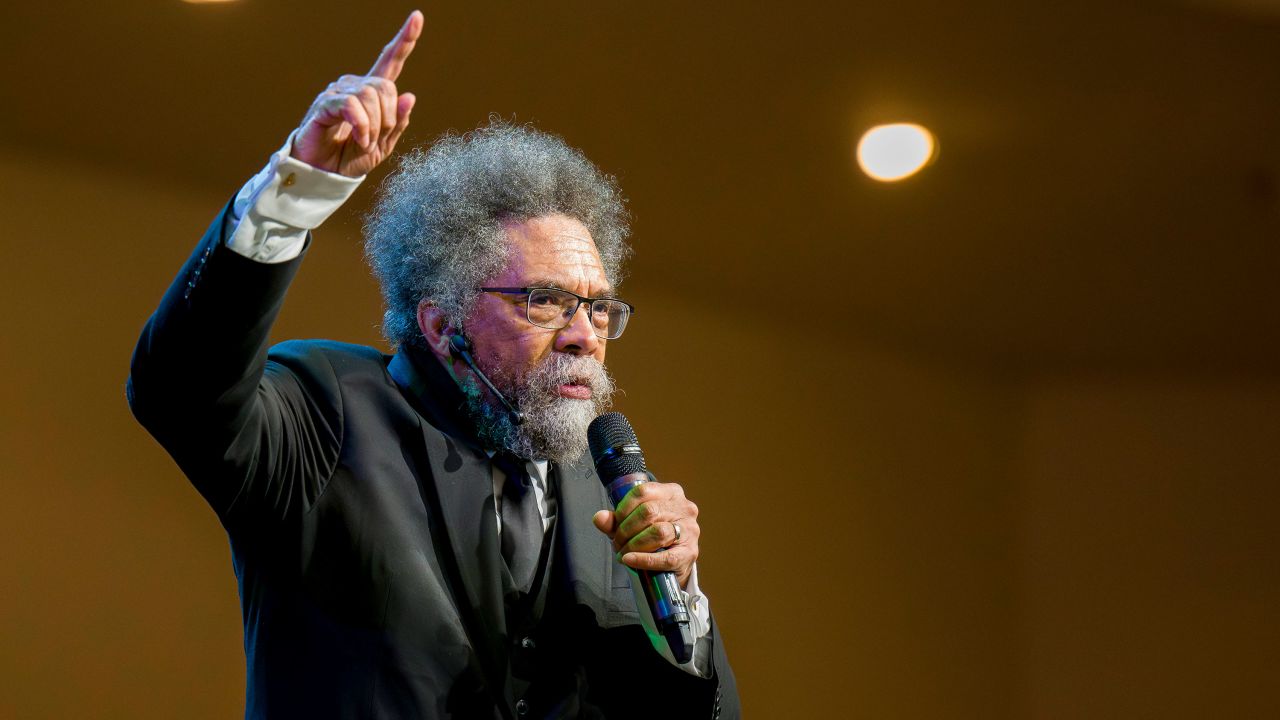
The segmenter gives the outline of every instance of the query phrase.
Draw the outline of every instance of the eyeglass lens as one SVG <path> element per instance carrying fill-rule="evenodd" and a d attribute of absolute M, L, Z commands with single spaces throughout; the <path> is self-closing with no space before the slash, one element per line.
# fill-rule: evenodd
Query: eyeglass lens
<path fill-rule="evenodd" d="M 533 324 L 551 329 L 560 329 L 570 324 L 579 304 L 578 297 L 568 292 L 551 289 L 539 289 L 531 292 L 528 299 L 528 318 Z M 589 315 L 596 335 L 609 339 L 614 339 L 620 336 L 626 325 L 629 315 L 629 309 L 625 303 L 608 299 L 597 299 L 590 304 Z"/>

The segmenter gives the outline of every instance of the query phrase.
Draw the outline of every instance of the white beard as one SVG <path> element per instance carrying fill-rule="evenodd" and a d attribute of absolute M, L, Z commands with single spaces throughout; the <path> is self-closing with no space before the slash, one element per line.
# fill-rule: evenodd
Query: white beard
<path fill-rule="evenodd" d="M 464 383 L 463 390 L 482 441 L 488 446 L 506 450 L 525 459 L 545 459 L 563 463 L 575 460 L 588 451 L 587 429 L 590 423 L 610 406 L 616 385 L 603 364 L 593 358 L 554 353 L 546 360 L 517 379 L 498 369 L 487 375 L 504 394 L 523 414 L 524 422 L 515 424 L 506 408 L 473 380 Z M 592 392 L 590 399 L 565 398 L 559 394 L 559 387 L 567 382 L 588 386 Z"/>

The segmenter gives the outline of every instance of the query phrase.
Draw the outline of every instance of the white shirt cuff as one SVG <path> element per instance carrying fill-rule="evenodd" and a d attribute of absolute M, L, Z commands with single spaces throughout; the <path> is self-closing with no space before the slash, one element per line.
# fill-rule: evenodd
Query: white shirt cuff
<path fill-rule="evenodd" d="M 698 582 L 698 572 L 696 562 L 692 568 L 690 578 L 684 593 L 687 606 L 691 612 L 691 630 L 696 640 L 703 637 L 710 631 L 710 623 L 709 600 L 701 592 Z"/>
<path fill-rule="evenodd" d="M 359 186 L 365 176 L 352 178 L 318 169 L 290 156 L 293 139 L 292 133 L 282 148 L 272 155 L 266 167 L 247 182 L 237 195 L 232 205 L 232 220 L 235 226 L 226 240 L 228 247 L 239 254 L 259 262 L 277 263 L 295 259 L 305 246 L 308 231 L 319 226 L 339 208 Z"/>
<path fill-rule="evenodd" d="M 665 639 L 658 631 L 646 598 L 640 586 L 638 573 L 629 567 L 630 583 L 644 629 L 656 651 L 674 665 L 695 676 L 705 678 L 710 677 L 712 671 L 710 662 L 711 650 L 709 600 L 701 591 L 698 585 L 697 567 L 695 562 L 686 589 L 682 590 L 686 604 L 690 611 L 690 629 L 695 641 L 691 661 L 681 664 L 676 661 Z"/>

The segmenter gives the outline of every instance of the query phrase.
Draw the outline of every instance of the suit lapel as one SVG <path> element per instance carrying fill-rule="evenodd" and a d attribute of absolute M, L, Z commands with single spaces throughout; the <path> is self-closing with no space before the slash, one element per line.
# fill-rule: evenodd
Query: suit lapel
<path fill-rule="evenodd" d="M 605 491 L 586 455 L 577 461 L 558 466 L 560 503 L 558 524 L 560 528 L 560 552 L 565 564 L 567 578 L 575 602 L 591 608 L 599 625 L 606 628 L 639 622 L 630 591 L 626 571 L 614 561 L 611 543 L 594 525 L 591 519 L 595 512 L 611 507 Z"/>
<path fill-rule="evenodd" d="M 452 562 L 453 573 L 461 582 L 462 593 L 458 593 L 459 611 L 476 654 L 497 696 L 501 697 L 504 685 L 506 628 L 501 579 L 504 570 L 498 540 L 491 470 L 488 455 L 481 450 L 439 430 L 436 426 L 457 431 L 456 427 L 437 405 L 457 401 L 446 394 L 434 403 L 425 401 L 424 396 L 441 394 L 444 388 L 432 387 L 432 380 L 419 373 L 403 351 L 391 360 L 388 371 L 419 412 L 424 454 L 431 471 L 429 476 L 420 478 L 427 496 L 434 499 Z"/>
<path fill-rule="evenodd" d="M 505 634 L 501 578 L 502 564 L 495 518 L 491 471 L 487 455 L 464 446 L 424 423 L 423 433 L 445 530 L 472 609 L 481 617 L 488 637 Z"/>

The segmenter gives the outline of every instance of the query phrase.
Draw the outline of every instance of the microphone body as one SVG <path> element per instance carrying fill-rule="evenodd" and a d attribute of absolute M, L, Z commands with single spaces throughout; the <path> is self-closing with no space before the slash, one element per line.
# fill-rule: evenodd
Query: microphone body
<path fill-rule="evenodd" d="M 599 476 L 615 508 L 618 504 L 634 487 L 649 481 L 650 477 L 644 463 L 644 458 L 629 422 L 621 413 L 611 412 L 598 417 L 591 423 L 588 432 L 592 455 Z M 693 641 L 689 612 L 675 574 L 669 571 L 657 572 L 637 570 L 642 590 L 658 630 L 666 640 L 673 656 L 679 663 L 687 663 L 692 659 Z"/>

